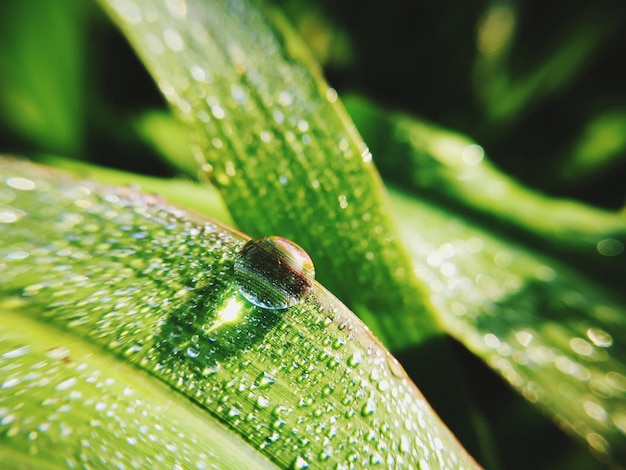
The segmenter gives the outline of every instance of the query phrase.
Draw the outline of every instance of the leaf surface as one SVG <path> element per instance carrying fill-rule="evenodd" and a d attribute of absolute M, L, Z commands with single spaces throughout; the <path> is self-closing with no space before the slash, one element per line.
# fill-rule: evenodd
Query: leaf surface
<path fill-rule="evenodd" d="M 372 336 L 365 326 L 318 283 L 298 305 L 278 311 L 257 307 L 241 295 L 231 268 L 247 238 L 218 224 L 167 204 L 163 199 L 125 188 L 106 187 L 24 162 L 3 159 L 0 165 L 0 290 L 3 312 L 0 322 L 3 328 L 0 373 L 2 446 L 31 463 L 53 451 L 85 463 L 94 455 L 107 464 L 122 459 L 148 464 L 159 455 L 189 464 L 218 457 L 238 441 L 222 424 L 280 467 L 385 465 L 399 467 L 475 468 L 475 464 L 436 416 L 395 359 Z M 156 422 L 151 410 L 162 410 L 172 433 L 158 438 L 175 444 L 155 455 L 149 435 Z M 94 450 L 76 451 L 80 438 L 61 423 L 84 435 Z M 134 403 L 132 391 L 153 387 L 154 391 L 140 403 Z M 181 435 L 176 433 L 186 413 L 194 415 Z M 50 436 L 36 426 L 53 420 Z M 52 399 L 51 409 L 37 405 L 44 395 Z M 90 431 L 95 419 L 105 428 Z M 230 468 L 225 460 L 218 465 Z"/>
<path fill-rule="evenodd" d="M 512 241 L 498 237 L 467 220 L 400 192 L 392 191 L 395 213 L 401 222 L 403 235 L 413 254 L 415 270 L 430 287 L 431 299 L 442 317 L 446 330 L 498 372 L 529 401 L 536 404 L 553 417 L 559 425 L 586 442 L 594 454 L 604 460 L 609 456 L 619 462 L 626 460 L 626 363 L 624 303 L 605 288 L 558 262 L 522 247 Z"/>

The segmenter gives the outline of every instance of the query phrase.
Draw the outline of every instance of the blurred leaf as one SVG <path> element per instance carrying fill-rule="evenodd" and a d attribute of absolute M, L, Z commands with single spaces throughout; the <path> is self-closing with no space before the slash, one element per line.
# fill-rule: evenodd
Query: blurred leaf
<path fill-rule="evenodd" d="M 626 306 L 601 286 L 555 261 L 523 248 L 510 240 L 495 237 L 486 230 L 473 224 L 463 217 L 437 207 L 428 202 L 393 191 L 392 196 L 396 216 L 413 255 L 415 270 L 430 287 L 431 299 L 439 311 L 447 330 L 495 369 L 527 399 L 553 416 L 559 425 L 587 442 L 593 452 L 604 461 L 609 456 L 623 463 L 626 459 L 626 362 L 624 311 Z"/>
<path fill-rule="evenodd" d="M 186 128 L 180 122 L 173 119 L 170 113 L 162 111 L 153 111 L 144 113 L 137 121 L 136 127 L 140 136 L 172 164 L 177 169 L 188 175 L 198 176 L 202 173 L 198 162 L 193 156 L 189 142 L 189 136 Z"/>
<path fill-rule="evenodd" d="M 413 254 L 415 271 L 428 283 L 432 301 L 439 311 L 446 330 L 494 368 L 529 400 L 548 411 L 558 423 L 587 442 L 597 456 L 625 460 L 626 352 L 621 342 L 626 336 L 624 301 L 574 270 L 571 265 L 593 266 L 619 286 L 625 270 L 623 249 L 626 238 L 626 220 L 618 215 L 568 201 L 550 199 L 526 189 L 498 171 L 485 159 L 483 149 L 467 138 L 405 116 L 386 113 L 357 99 L 347 101 L 353 117 L 377 154 L 387 157 L 376 162 L 384 175 L 413 190 L 414 198 L 393 193 L 394 208 L 405 239 Z M 547 257 L 522 246 L 522 242 L 531 247 L 540 247 L 553 256 Z M 570 267 L 552 259 L 559 254 Z"/>
<path fill-rule="evenodd" d="M 378 175 L 371 162 L 371 155 L 338 101 L 336 92 L 324 83 L 317 68 L 280 16 L 275 15 L 270 19 L 245 0 L 168 2 L 162 7 L 147 1 L 102 0 L 138 52 L 177 114 L 191 129 L 197 158 L 208 163 L 209 175 L 221 191 L 237 225 L 253 235 L 279 234 L 292 239 L 309 251 L 316 259 L 320 280 L 353 309 L 389 347 L 402 348 L 439 333 L 421 284 L 412 272 L 408 256 L 398 237 L 389 215 L 388 202 Z"/>
<path fill-rule="evenodd" d="M 83 62 L 85 39 L 85 13 L 87 9 L 85 3 L 77 0 L 42 0 L 35 2 L 25 2 L 17 0 L 5 0 L 0 4 L 0 111 L 0 118 L 3 124 L 45 149 L 74 155 L 78 153 L 83 137 Z"/>
<path fill-rule="evenodd" d="M 575 146 L 570 156 L 561 163 L 559 175 L 568 185 L 583 183 L 607 173 L 615 166 L 626 159 L 626 113 L 622 108 L 605 112 L 590 121 L 587 125 Z"/>
<path fill-rule="evenodd" d="M 3 388 L 13 392 L 0 394 L 2 445 L 24 464 L 46 459 L 58 464 L 98 462 L 131 466 L 168 462 L 215 464 L 223 468 L 256 468 L 254 448 L 281 467 L 396 465 L 400 467 L 477 468 L 473 462 L 438 419 L 400 366 L 354 315 L 318 284 L 293 307 L 273 311 L 251 304 L 239 291 L 233 265 L 246 238 L 241 234 L 167 204 L 163 199 L 132 190 L 106 187 L 24 162 L 3 160 L 0 166 L 0 241 L 0 291 L 3 307 L 0 379 Z M 240 449 L 238 438 L 221 429 L 220 421 L 253 447 Z M 160 386 L 163 381 L 174 393 Z"/>
<path fill-rule="evenodd" d="M 479 26 L 478 47 L 480 53 L 476 64 L 475 81 L 478 94 L 483 100 L 488 119 L 488 125 L 501 130 L 508 127 L 540 102 L 550 97 L 563 92 L 573 81 L 581 77 L 581 73 L 593 58 L 599 47 L 609 40 L 612 32 L 621 25 L 622 21 L 619 15 L 608 19 L 596 5 L 588 6 L 567 23 L 563 30 L 555 32 L 556 40 L 547 45 L 536 64 L 530 67 L 528 72 L 517 76 L 511 66 L 511 61 L 507 61 L 512 32 L 518 19 L 514 8 L 505 1 L 489 10 Z M 493 53 L 493 38 L 499 33 L 503 35 L 500 46 L 497 50 L 501 55 Z"/>
<path fill-rule="evenodd" d="M 551 256 L 558 256 L 569 263 L 593 269 L 618 282 L 626 272 L 624 245 L 626 241 L 626 220 L 618 214 L 598 209 L 568 200 L 551 198 L 526 188 L 495 168 L 486 158 L 483 148 L 465 136 L 407 116 L 386 112 L 358 98 L 345 100 L 352 116 L 361 131 L 367 138 L 377 158 L 376 165 L 385 177 L 428 199 L 450 207 L 452 211 L 462 213 L 464 218 L 473 218 L 490 227 L 490 231 L 501 230 L 521 241 L 542 249 Z"/>

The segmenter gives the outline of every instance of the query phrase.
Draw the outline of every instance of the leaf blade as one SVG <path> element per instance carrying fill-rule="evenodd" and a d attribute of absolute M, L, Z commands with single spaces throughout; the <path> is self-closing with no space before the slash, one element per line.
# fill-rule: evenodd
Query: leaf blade
<path fill-rule="evenodd" d="M 477 467 L 439 420 L 399 365 L 359 320 L 318 284 L 301 304 L 279 312 L 262 309 L 246 302 L 238 292 L 230 267 L 246 237 L 169 205 L 157 196 L 145 196 L 133 190 L 108 188 L 22 162 L 4 160 L 0 166 L 2 177 L 2 200 L 0 293 L 4 299 L 19 297 L 33 321 L 59 328 L 123 359 L 166 384 L 236 432 L 282 468 L 319 461 L 321 465 L 379 462 L 397 466 L 423 464 L 467 468 Z"/>
<path fill-rule="evenodd" d="M 400 191 L 391 191 L 396 214 L 399 218 L 405 239 L 412 250 L 416 271 L 431 287 L 433 304 L 437 307 L 447 331 L 485 361 L 526 398 L 551 416 L 558 425 L 587 444 L 594 455 L 604 462 L 608 457 L 623 462 L 626 437 L 624 423 L 626 396 L 626 352 L 622 340 L 626 335 L 623 319 L 624 304 L 604 288 L 557 262 L 501 238 L 497 238 L 469 222 L 429 203 L 408 197 Z M 419 219 L 409 216 L 420 213 Z"/>
<path fill-rule="evenodd" d="M 368 150 L 337 99 L 336 92 L 326 85 L 302 48 L 280 19 L 270 19 L 248 2 L 186 2 L 185 8 L 156 8 L 149 2 L 103 1 L 111 14 L 141 56 L 180 119 L 188 124 L 192 132 L 196 155 L 220 189 L 237 224 L 245 231 L 254 235 L 284 235 L 302 246 L 314 256 L 322 282 L 361 316 L 368 318 L 368 324 L 390 347 L 401 348 L 439 333 L 422 286 L 412 272 L 405 249 L 400 243 L 389 213 L 387 197 Z"/>
<path fill-rule="evenodd" d="M 1 407 L 5 413 L 0 419 L 6 434 L 3 438 L 4 444 L 11 453 L 7 463 L 12 467 L 20 462 L 41 465 L 41 461 L 54 468 L 79 465 L 81 461 L 102 462 L 123 466 L 154 464 L 169 466 L 217 465 L 221 468 L 242 468 L 250 464 L 260 468 L 278 468 L 244 443 L 240 438 L 174 395 L 171 390 L 130 366 L 121 358 L 102 353 L 102 349 L 76 337 L 25 316 L 18 299 L 2 299 L 2 314 L 0 322 L 0 348 L 2 352 L 0 380 L 7 390 L 0 399 Z M 18 406 L 21 399 L 24 406 Z"/>

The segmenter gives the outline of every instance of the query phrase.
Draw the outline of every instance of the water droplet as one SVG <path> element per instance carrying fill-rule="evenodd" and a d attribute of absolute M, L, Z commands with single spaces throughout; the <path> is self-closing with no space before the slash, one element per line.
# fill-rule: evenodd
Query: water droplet
<path fill-rule="evenodd" d="M 187 351 L 187 356 L 191 358 L 196 358 L 198 357 L 200 353 L 198 349 L 193 347 L 188 347 L 186 353 Z"/>
<path fill-rule="evenodd" d="M 187 6 L 185 0 L 166 0 L 166 5 L 170 12 L 177 16 L 184 17 L 187 13 Z"/>
<path fill-rule="evenodd" d="M 248 301 L 257 306 L 269 309 L 283 309 L 298 304 L 312 289 L 314 281 L 314 266 L 306 251 L 294 243 L 282 237 L 270 236 L 251 240 L 247 242 L 239 253 L 234 265 L 235 278 L 240 292 Z"/>
<path fill-rule="evenodd" d="M 326 97 L 329 102 L 333 103 L 337 101 L 338 95 L 335 89 L 333 88 L 329 88 L 326 93 Z"/>
<path fill-rule="evenodd" d="M 592 418 L 598 421 L 603 422 L 607 419 L 608 414 L 602 406 L 595 402 L 588 400 L 583 403 L 583 408 L 586 413 Z"/>
<path fill-rule="evenodd" d="M 309 468 L 309 464 L 303 457 L 299 456 L 298 456 L 293 463 L 292 468 L 295 469 L 305 469 Z"/>
<path fill-rule="evenodd" d="M 267 408 L 269 405 L 270 407 L 270 399 L 264 396 L 259 396 L 257 399 L 257 406 L 260 408 Z"/>
<path fill-rule="evenodd" d="M 364 418 L 365 417 L 372 415 L 376 410 L 376 406 L 373 397 L 370 397 L 366 403 L 363 406 L 361 410 L 361 414 Z"/>
<path fill-rule="evenodd" d="M 178 32 L 178 31 L 168 28 L 163 31 L 163 38 L 165 43 L 171 50 L 176 52 L 181 51 L 184 47 L 184 43 L 182 38 Z"/>
<path fill-rule="evenodd" d="M 361 363 L 362 357 L 361 352 L 357 351 L 352 354 L 348 360 L 348 365 L 353 368 L 357 366 Z"/>
<path fill-rule="evenodd" d="M 260 373 L 255 380 L 255 385 L 260 388 L 265 388 L 275 383 L 275 378 L 271 375 L 265 372 Z"/>
<path fill-rule="evenodd" d="M 604 239 L 597 244 L 597 249 L 600 254 L 606 256 L 616 256 L 620 254 L 624 251 L 624 244 L 618 240 L 612 239 Z"/>
<path fill-rule="evenodd" d="M 378 383 L 377 387 L 379 391 L 384 392 L 389 390 L 390 386 L 389 382 L 386 380 L 382 380 L 382 381 Z"/>
<path fill-rule="evenodd" d="M 579 355 L 584 356 L 590 356 L 594 353 L 594 349 L 588 342 L 581 338 L 573 338 L 570 342 L 571 349 Z"/>
<path fill-rule="evenodd" d="M 9 208 L 0 209 L 0 223 L 13 223 L 17 221 L 22 218 L 25 214 L 23 211 L 15 209 Z"/>
<path fill-rule="evenodd" d="M 213 105 L 215 106 L 211 106 L 211 112 L 216 119 L 220 120 L 224 118 L 226 114 L 224 109 L 221 106 L 217 105 Z"/>
<path fill-rule="evenodd" d="M 6 180 L 6 184 L 12 188 L 25 191 L 29 191 L 35 189 L 36 186 L 34 182 L 26 178 L 18 177 L 11 177 Z"/>
<path fill-rule="evenodd" d="M 474 166 L 479 164 L 483 160 L 484 156 L 484 149 L 478 145 L 472 144 L 465 147 L 462 152 L 462 158 L 464 163 L 470 166 Z"/>
<path fill-rule="evenodd" d="M 597 346 L 602 347 L 609 347 L 613 344 L 613 340 L 610 334 L 601 329 L 597 328 L 591 328 L 587 331 L 587 335 L 592 342 Z"/>

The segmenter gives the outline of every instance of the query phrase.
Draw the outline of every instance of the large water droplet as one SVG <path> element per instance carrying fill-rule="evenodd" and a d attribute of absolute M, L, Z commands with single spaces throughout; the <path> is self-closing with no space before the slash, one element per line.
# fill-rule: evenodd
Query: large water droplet
<path fill-rule="evenodd" d="M 244 246 L 239 253 L 234 265 L 234 271 L 236 282 L 241 293 L 247 300 L 255 305 L 268 309 L 283 309 L 298 304 L 312 289 L 314 281 L 314 267 L 311 259 L 304 249 L 287 239 L 275 236 L 270 236 L 250 240 Z"/>

